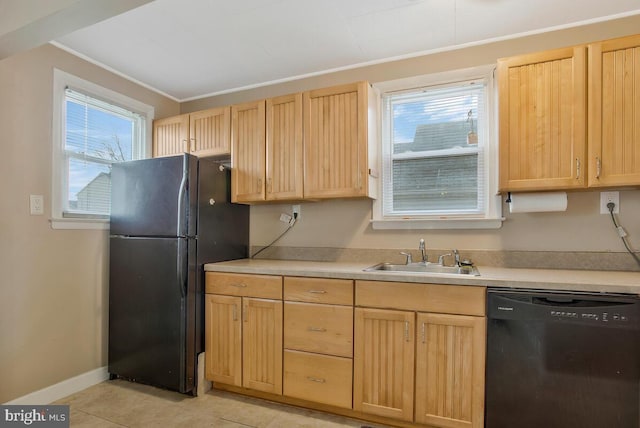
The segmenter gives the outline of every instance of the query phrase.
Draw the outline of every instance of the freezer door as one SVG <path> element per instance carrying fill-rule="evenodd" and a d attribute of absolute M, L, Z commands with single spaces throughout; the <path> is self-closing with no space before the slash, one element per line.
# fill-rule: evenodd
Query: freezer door
<path fill-rule="evenodd" d="M 231 203 L 230 190 L 230 170 L 223 162 L 205 158 L 199 160 L 198 217 L 198 263 L 202 264 L 248 257 L 249 233 L 249 206 Z"/>
<path fill-rule="evenodd" d="M 113 164 L 111 175 L 111 211 L 110 234 L 128 236 L 196 236 L 197 185 L 197 157 L 186 155 L 140 160 Z"/>
<path fill-rule="evenodd" d="M 196 312 L 195 273 L 195 258 L 188 256 L 195 253 L 195 240 L 182 238 L 150 238 L 110 237 L 109 330 L 108 371 L 113 375 L 186 393 L 193 390 L 196 381 L 195 328 Z"/>
<path fill-rule="evenodd" d="M 199 309 L 198 314 L 204 314 L 204 276 L 203 265 L 207 263 L 244 258 L 248 257 L 249 235 L 249 206 L 231 203 L 230 186 L 230 171 L 225 160 L 210 158 L 200 158 L 199 162 L 198 197 L 198 239 L 197 255 L 198 275 L 197 296 Z M 198 318 L 196 323 L 197 337 L 201 338 L 198 350 L 204 350 L 204 318 Z"/>

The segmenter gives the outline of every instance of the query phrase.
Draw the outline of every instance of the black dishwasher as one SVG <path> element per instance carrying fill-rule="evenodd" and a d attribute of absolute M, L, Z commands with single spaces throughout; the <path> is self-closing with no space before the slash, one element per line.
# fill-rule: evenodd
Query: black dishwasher
<path fill-rule="evenodd" d="M 564 293 L 533 290 L 489 289 L 488 294 L 487 357 L 485 428 L 640 428 L 640 299 L 633 295 L 585 293 Z"/>

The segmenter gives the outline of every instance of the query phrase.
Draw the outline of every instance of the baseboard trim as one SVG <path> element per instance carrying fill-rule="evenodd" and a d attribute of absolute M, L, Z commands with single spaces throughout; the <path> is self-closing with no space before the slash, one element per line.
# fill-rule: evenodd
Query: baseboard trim
<path fill-rule="evenodd" d="M 109 377 L 108 368 L 104 366 L 65 380 L 58 383 L 18 398 L 6 403 L 8 405 L 42 405 L 49 404 L 60 399 L 107 380 Z"/>

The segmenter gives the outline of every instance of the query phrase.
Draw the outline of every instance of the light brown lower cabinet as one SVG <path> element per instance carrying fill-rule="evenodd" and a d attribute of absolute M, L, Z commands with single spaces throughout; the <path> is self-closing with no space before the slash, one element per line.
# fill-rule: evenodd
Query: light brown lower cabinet
<path fill-rule="evenodd" d="M 465 427 L 474 428 L 482 427 L 484 423 L 484 381 L 486 324 L 484 317 L 425 313 L 418 313 L 417 318 L 415 406 L 415 422 L 440 427 L 461 428 Z"/>
<path fill-rule="evenodd" d="M 278 395 L 282 395 L 283 305 L 281 300 L 229 295 L 208 294 L 205 297 L 205 377 L 211 381 L 233 386 L 242 387 Z M 227 290 L 231 294 L 253 293 L 252 289 L 257 289 L 256 294 L 277 295 L 278 286 L 281 294 L 281 278 L 277 277 L 228 275 L 229 274 L 207 274 L 207 291 L 216 290 Z"/>
<path fill-rule="evenodd" d="M 411 312 L 364 308 L 355 308 L 354 384 L 354 410 L 381 416 L 408 421 L 413 421 L 413 390 L 415 345 L 414 340 L 415 314 Z"/>
<path fill-rule="evenodd" d="M 393 425 L 453 428 L 482 428 L 484 424 L 484 378 L 486 329 L 485 306 L 486 291 L 484 287 L 369 281 L 334 279 L 209 273 L 206 285 L 206 378 L 221 388 L 256 396 Z"/>
<path fill-rule="evenodd" d="M 353 280 L 288 277 L 284 278 L 284 383 L 283 392 L 284 396 L 347 409 L 352 409 L 353 337 Z"/>
<path fill-rule="evenodd" d="M 282 394 L 282 302 L 271 300 L 253 298 L 207 294 L 205 310 L 206 326 L 205 344 L 206 354 L 205 370 L 207 379 L 229 385 L 238 386 L 275 394 Z"/>
<path fill-rule="evenodd" d="M 485 322 L 484 317 L 442 314 L 420 313 L 381 309 L 355 308 L 355 331 L 356 343 L 354 355 L 354 410 L 381 416 L 424 424 L 436 427 L 475 428 L 483 426 L 484 396 L 484 354 Z"/>

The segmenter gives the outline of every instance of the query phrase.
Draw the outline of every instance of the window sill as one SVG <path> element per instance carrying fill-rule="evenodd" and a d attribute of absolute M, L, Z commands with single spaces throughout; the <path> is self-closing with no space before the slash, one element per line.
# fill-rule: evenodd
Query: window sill
<path fill-rule="evenodd" d="M 500 229 L 505 218 L 491 219 L 473 219 L 465 218 L 463 219 L 397 219 L 371 220 L 372 228 L 378 230 L 409 229 Z"/>
<path fill-rule="evenodd" d="M 81 219 L 75 218 L 71 219 L 65 218 L 52 218 L 50 221 L 52 229 L 67 230 L 108 230 L 110 227 L 109 220 L 97 219 Z"/>

